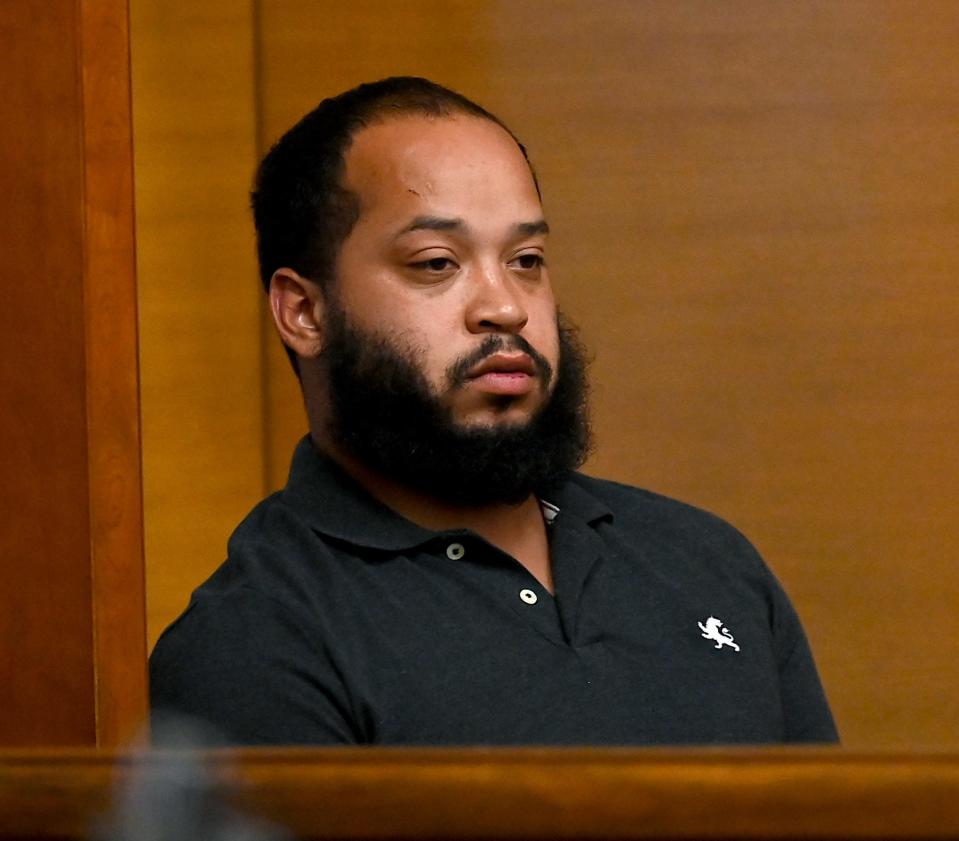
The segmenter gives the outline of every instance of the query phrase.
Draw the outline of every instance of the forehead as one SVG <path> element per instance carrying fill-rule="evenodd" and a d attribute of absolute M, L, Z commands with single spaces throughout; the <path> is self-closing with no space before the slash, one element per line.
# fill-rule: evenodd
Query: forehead
<path fill-rule="evenodd" d="M 543 215 L 529 166 L 515 140 L 500 126 L 486 119 L 463 115 L 444 117 L 406 115 L 375 123 L 357 132 L 345 157 L 344 185 L 358 196 L 360 203 L 360 222 L 387 224 L 393 221 L 400 225 L 407 216 L 427 213 L 476 221 L 530 221 Z"/>

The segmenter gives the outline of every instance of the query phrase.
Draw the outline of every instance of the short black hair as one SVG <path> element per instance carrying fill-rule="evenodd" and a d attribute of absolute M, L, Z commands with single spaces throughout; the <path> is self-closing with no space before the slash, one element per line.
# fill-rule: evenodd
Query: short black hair
<path fill-rule="evenodd" d="M 440 117 L 462 114 L 490 120 L 511 134 L 529 164 L 527 151 L 502 121 L 465 96 L 424 78 L 397 76 L 361 85 L 322 102 L 279 139 L 259 165 L 252 194 L 252 207 L 256 230 L 260 277 L 267 291 L 274 271 L 287 266 L 323 287 L 332 282 L 337 252 L 359 218 L 359 198 L 343 187 L 344 159 L 354 135 L 362 128 L 391 117 L 412 114 Z"/>

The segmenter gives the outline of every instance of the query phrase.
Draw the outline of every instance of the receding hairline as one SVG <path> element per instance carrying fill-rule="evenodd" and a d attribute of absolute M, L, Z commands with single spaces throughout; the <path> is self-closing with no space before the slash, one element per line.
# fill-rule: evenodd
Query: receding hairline
<path fill-rule="evenodd" d="M 432 123 L 465 121 L 491 125 L 512 141 L 532 171 L 532 167 L 526 148 L 506 125 L 495 116 L 475 113 L 457 105 L 453 105 L 448 109 L 440 113 L 430 110 L 398 107 L 394 112 L 386 109 L 375 111 L 359 120 L 348 134 L 341 148 L 341 166 L 345 167 L 347 157 L 357 138 L 369 130 L 395 123 L 423 121 Z"/>
<path fill-rule="evenodd" d="M 431 123 L 448 122 L 456 122 L 463 118 L 470 122 L 489 124 L 497 129 L 516 148 L 523 160 L 538 199 L 542 202 L 542 197 L 537 177 L 531 161 L 525 147 L 505 124 L 492 115 L 478 114 L 455 105 L 446 113 L 405 109 L 399 109 L 395 112 L 376 112 L 356 125 L 342 145 L 337 180 L 338 188 L 347 196 L 358 201 L 359 197 L 347 184 L 347 173 L 350 154 L 356 140 L 367 131 L 397 122 L 414 122 L 420 120 L 425 120 Z"/>

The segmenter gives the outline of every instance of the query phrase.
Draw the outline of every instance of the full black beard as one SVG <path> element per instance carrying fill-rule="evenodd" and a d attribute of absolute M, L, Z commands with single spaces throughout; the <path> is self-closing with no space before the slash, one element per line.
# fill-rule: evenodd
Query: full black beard
<path fill-rule="evenodd" d="M 466 426 L 455 421 L 449 409 L 441 402 L 416 364 L 416 348 L 398 346 L 386 337 L 357 328 L 337 306 L 328 311 L 325 327 L 325 347 L 320 361 L 326 368 L 330 405 L 329 433 L 333 442 L 373 471 L 420 492 L 456 505 L 519 504 L 532 494 L 541 495 L 582 464 L 590 450 L 591 438 L 587 404 L 586 356 L 573 327 L 558 316 L 560 356 L 554 388 L 541 408 L 525 423 Z M 491 354 L 502 350 L 521 350 L 533 358 L 542 389 L 547 389 L 553 374 L 547 361 L 520 336 L 489 334 L 477 350 L 454 362 L 446 373 L 451 389 L 462 385 L 466 371 Z M 502 398 L 504 409 L 512 398 Z"/>

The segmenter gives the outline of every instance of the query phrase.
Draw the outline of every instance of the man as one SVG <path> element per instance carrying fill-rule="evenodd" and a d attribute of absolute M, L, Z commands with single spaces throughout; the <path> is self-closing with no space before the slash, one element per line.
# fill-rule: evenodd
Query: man
<path fill-rule="evenodd" d="M 805 638 L 789 602 L 755 551 L 735 530 L 709 514 L 647 492 L 577 474 L 589 445 L 582 352 L 556 308 L 548 276 L 547 233 L 538 187 L 523 148 L 497 119 L 464 97 L 421 79 L 394 77 L 325 101 L 281 139 L 260 165 L 253 201 L 261 268 L 276 326 L 301 379 L 311 434 L 297 446 L 287 487 L 255 508 L 229 541 L 229 559 L 194 595 L 187 611 L 161 638 L 151 659 L 153 707 L 211 721 L 233 743 L 528 744 L 746 743 L 835 740 L 836 734 Z"/>

